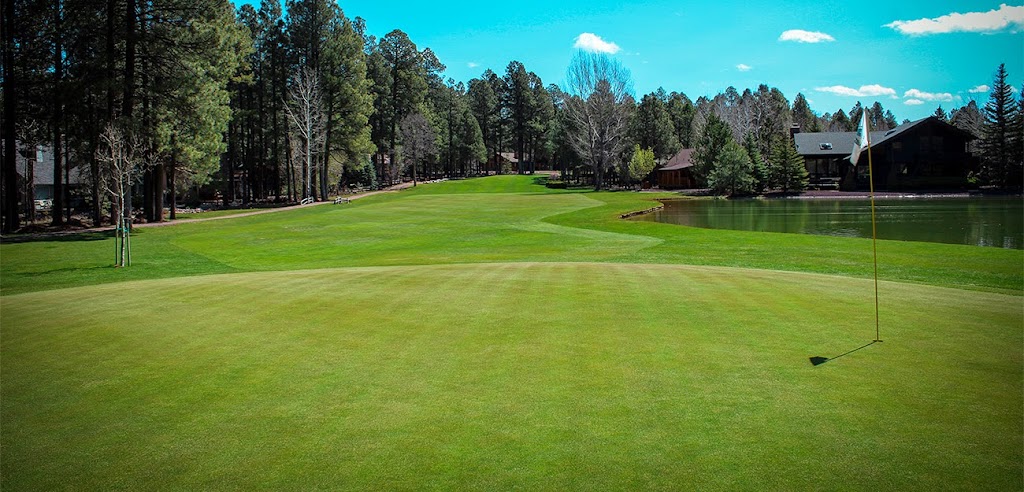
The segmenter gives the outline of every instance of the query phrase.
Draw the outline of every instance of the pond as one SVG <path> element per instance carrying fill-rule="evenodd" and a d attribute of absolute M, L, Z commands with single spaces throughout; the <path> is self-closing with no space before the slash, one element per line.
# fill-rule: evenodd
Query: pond
<path fill-rule="evenodd" d="M 1020 197 L 966 197 L 962 198 L 899 198 L 875 199 L 878 239 L 936 242 L 1016 249 L 1024 249 L 1024 204 Z M 738 200 L 665 200 L 665 209 L 639 216 L 635 219 L 706 228 L 861 237 L 871 238 L 871 212 L 869 199 L 815 199 Z"/>

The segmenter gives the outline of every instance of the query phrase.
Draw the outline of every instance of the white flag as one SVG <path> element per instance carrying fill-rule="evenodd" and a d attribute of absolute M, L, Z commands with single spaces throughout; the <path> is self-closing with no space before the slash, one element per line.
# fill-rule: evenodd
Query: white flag
<path fill-rule="evenodd" d="M 853 150 L 849 158 L 850 162 L 854 165 L 856 165 L 863 149 L 869 146 L 868 128 L 867 111 L 862 111 L 862 120 L 859 126 L 859 131 L 854 144 Z"/>

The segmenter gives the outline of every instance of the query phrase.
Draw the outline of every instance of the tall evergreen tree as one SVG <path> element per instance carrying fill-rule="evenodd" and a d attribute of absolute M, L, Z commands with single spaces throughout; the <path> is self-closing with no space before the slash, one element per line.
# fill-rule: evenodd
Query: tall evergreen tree
<path fill-rule="evenodd" d="M 794 98 L 792 108 L 792 112 L 793 122 L 800 125 L 801 132 L 816 132 L 821 131 L 819 124 L 818 119 L 810 108 L 807 99 L 802 93 L 798 93 Z"/>
<path fill-rule="evenodd" d="M 730 138 L 726 143 L 716 158 L 712 169 L 708 177 L 708 184 L 716 193 L 731 196 L 746 194 L 754 191 L 756 183 L 749 155 L 745 149 Z"/>
<path fill-rule="evenodd" d="M 771 183 L 771 175 L 767 164 L 756 140 L 752 134 L 748 133 L 743 142 L 743 146 L 747 153 L 751 164 L 751 173 L 754 180 L 752 191 L 758 193 L 762 193 L 768 188 Z"/>
<path fill-rule="evenodd" d="M 321 164 L 320 180 L 321 196 L 326 196 L 330 186 L 339 185 L 340 177 L 344 175 L 344 168 L 356 169 L 362 166 L 366 159 L 375 149 L 371 139 L 369 120 L 374 105 L 369 91 L 370 83 L 367 77 L 366 57 L 362 47 L 362 38 L 352 23 L 336 5 L 328 27 L 320 73 L 323 83 L 324 105 L 326 114 L 325 141 L 327 148 Z"/>
<path fill-rule="evenodd" d="M 695 142 L 692 133 L 692 125 L 696 110 L 693 104 L 685 94 L 674 92 L 669 95 L 666 105 L 666 109 L 671 119 L 676 134 L 677 140 L 682 148 L 692 148 Z"/>
<path fill-rule="evenodd" d="M 699 138 L 696 143 L 695 152 L 692 158 L 694 163 L 693 170 L 695 177 L 699 183 L 706 183 L 716 161 L 727 143 L 732 140 L 732 131 L 729 126 L 714 113 L 709 113 Z"/>
<path fill-rule="evenodd" d="M 1021 141 L 1014 133 L 1015 124 L 1020 112 L 1020 107 L 1013 97 L 1013 89 L 1007 82 L 1007 73 L 1004 64 L 1000 64 L 994 79 L 988 102 L 982 112 L 984 119 L 981 138 L 982 166 L 982 174 L 990 184 L 1002 187 L 1021 187 L 1021 162 L 1015 162 L 1014 156 L 1016 152 L 1013 146 Z"/>
<path fill-rule="evenodd" d="M 792 140 L 788 138 L 777 138 L 773 145 L 770 160 L 770 170 L 772 186 L 785 193 L 805 190 L 809 180 L 803 157 L 798 152 Z"/>
<path fill-rule="evenodd" d="M 531 93 L 530 100 L 530 112 L 527 124 L 527 148 L 530 156 L 529 165 L 529 172 L 534 173 L 538 161 L 549 159 L 551 147 L 551 129 L 552 121 L 555 115 L 555 108 L 551 95 L 538 75 L 530 71 L 529 76 L 529 85 Z"/>
<path fill-rule="evenodd" d="M 673 123 L 665 104 L 655 93 L 644 95 L 633 115 L 631 126 L 631 136 L 634 142 L 644 149 L 652 149 L 657 159 L 666 160 L 672 157 L 679 150 L 680 146 Z"/>
<path fill-rule="evenodd" d="M 371 53 L 370 72 L 373 80 L 374 104 L 377 130 L 374 134 L 374 142 L 378 150 L 378 173 L 382 170 L 382 154 L 388 154 L 389 162 L 397 163 L 397 145 L 399 137 L 398 127 L 401 120 L 414 111 L 418 105 L 424 101 L 427 91 L 427 76 L 422 57 L 416 46 L 403 31 L 395 29 L 382 37 Z"/>
<path fill-rule="evenodd" d="M 527 128 L 531 106 L 533 105 L 531 92 L 529 88 L 530 80 L 529 75 L 522 63 L 517 61 L 512 61 L 508 65 L 504 76 L 502 80 L 505 88 L 503 92 L 503 106 L 508 108 L 516 158 L 517 158 L 517 171 L 520 175 L 524 172 L 523 163 L 527 159 L 526 150 Z"/>
<path fill-rule="evenodd" d="M 497 137 L 499 121 L 499 100 L 485 74 L 483 78 L 470 79 L 468 90 L 469 106 L 477 122 L 488 156 L 493 156 L 497 154 Z"/>

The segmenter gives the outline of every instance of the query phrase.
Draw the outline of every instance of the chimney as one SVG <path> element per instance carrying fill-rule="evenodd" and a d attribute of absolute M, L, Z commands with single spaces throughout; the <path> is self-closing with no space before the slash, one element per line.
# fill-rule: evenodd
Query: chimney
<path fill-rule="evenodd" d="M 799 123 L 793 123 L 790 128 L 789 133 L 791 140 L 795 139 L 794 138 L 794 135 L 799 133 L 801 132 L 801 128 Z"/>

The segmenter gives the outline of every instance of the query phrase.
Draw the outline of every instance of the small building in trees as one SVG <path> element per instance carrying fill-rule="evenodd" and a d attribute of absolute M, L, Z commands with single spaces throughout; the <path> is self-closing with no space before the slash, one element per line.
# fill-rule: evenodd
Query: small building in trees
<path fill-rule="evenodd" d="M 492 155 L 488 158 L 486 171 L 489 173 L 493 172 L 497 174 L 512 172 L 516 170 L 519 160 L 513 152 L 502 152 L 496 155 Z"/>
<path fill-rule="evenodd" d="M 955 127 L 933 116 L 907 123 L 887 131 L 876 131 L 870 133 L 875 188 L 883 190 L 941 189 L 968 187 L 968 172 L 977 169 L 977 159 L 969 152 L 968 143 L 976 138 L 970 133 Z M 797 150 L 804 158 L 812 188 L 838 188 L 846 190 L 868 189 L 868 160 L 865 149 L 855 169 L 849 161 L 857 136 L 857 132 L 800 132 L 795 129 L 793 137 Z"/>
<path fill-rule="evenodd" d="M 48 146 L 30 146 L 16 152 L 16 168 L 23 195 L 39 202 L 48 202 L 53 200 L 55 192 L 53 149 Z M 87 182 L 87 176 L 82 175 L 82 166 L 66 169 L 67 175 L 61 179 L 67 179 L 67 187 L 65 192 L 69 198 L 74 190 Z M 29 179 L 31 179 L 31 189 L 29 189 Z"/>
<path fill-rule="evenodd" d="M 677 189 L 694 188 L 697 186 L 695 178 L 693 174 L 693 163 L 691 159 L 695 149 L 682 149 L 657 170 L 655 174 L 658 187 L 665 189 Z"/>

